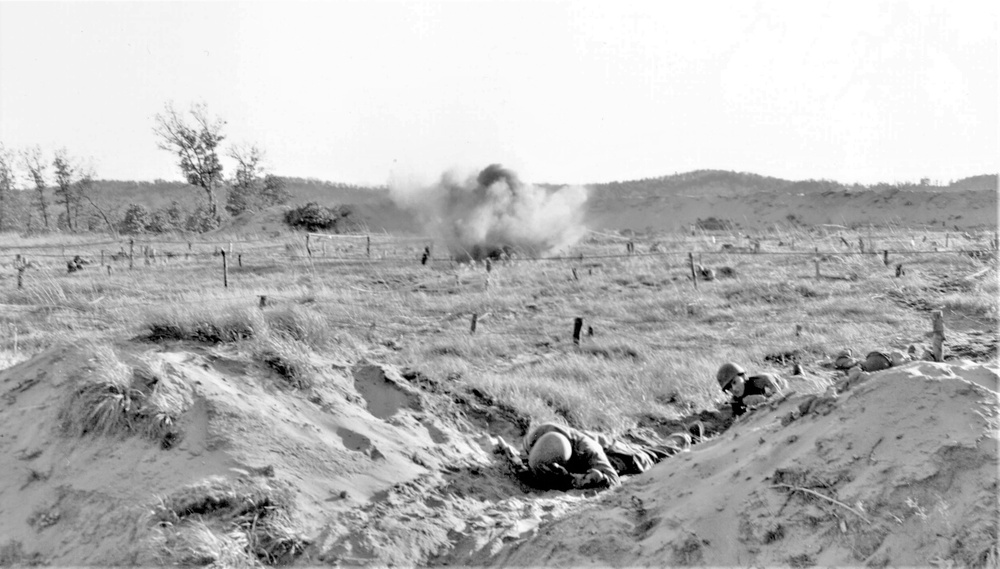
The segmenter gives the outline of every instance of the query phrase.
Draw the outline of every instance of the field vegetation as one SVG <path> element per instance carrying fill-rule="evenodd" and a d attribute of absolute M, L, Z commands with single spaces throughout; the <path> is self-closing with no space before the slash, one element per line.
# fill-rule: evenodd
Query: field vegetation
<path fill-rule="evenodd" d="M 943 308 L 954 343 L 967 333 L 985 335 L 981 358 L 995 359 L 998 291 L 993 233 L 949 235 L 946 251 L 944 234 L 889 228 L 864 234 L 869 254 L 843 244 L 857 242 L 857 235 L 785 229 L 755 236 L 762 246 L 756 255 L 747 237 L 733 231 L 624 236 L 595 233 L 560 257 L 459 264 L 433 254 L 426 265 L 419 263 L 425 241 L 384 235 L 312 238 L 308 252 L 304 233 L 286 232 L 279 237 L 214 234 L 210 243 L 185 236 L 134 242 L 131 262 L 126 242 L 87 245 L 84 237 L 51 236 L 5 240 L 0 325 L 0 365 L 6 367 L 59 342 L 182 342 L 231 346 L 301 390 L 314 381 L 310 353 L 345 361 L 378 360 L 413 369 L 435 379 L 468 384 L 538 420 L 557 419 L 582 427 L 618 431 L 652 420 L 674 418 L 711 407 L 722 400 L 713 375 L 722 361 L 739 361 L 752 370 L 788 374 L 797 362 L 805 373 L 792 383 L 795 390 L 821 392 L 831 379 L 815 364 L 848 347 L 858 354 L 922 344 L 930 327 L 929 310 Z M 154 402 L 158 393 L 142 387 L 144 374 L 129 373 L 110 348 L 95 348 L 95 356 L 108 364 L 79 395 L 94 411 L 70 418 L 76 429 L 103 432 L 118 422 L 160 438 L 168 433 L 169 407 L 150 416 L 124 413 L 122 397 Z M 696 265 L 716 271 L 715 280 L 692 282 L 688 251 Z M 18 289 L 13 254 L 25 255 L 28 265 Z M 67 272 L 66 262 L 78 254 L 90 262 L 81 271 Z M 578 345 L 572 338 L 576 318 L 583 318 Z M 223 287 L 223 248 L 228 266 L 227 286 Z M 625 252 L 630 239 L 635 253 Z"/>

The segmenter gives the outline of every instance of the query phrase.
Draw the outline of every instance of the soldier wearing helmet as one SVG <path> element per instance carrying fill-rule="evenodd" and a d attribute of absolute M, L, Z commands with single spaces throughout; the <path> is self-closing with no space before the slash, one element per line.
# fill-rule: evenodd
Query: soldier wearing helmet
<path fill-rule="evenodd" d="M 717 372 L 717 380 L 723 392 L 730 395 L 733 416 L 737 417 L 745 413 L 747 409 L 758 406 L 768 398 L 782 392 L 783 380 L 771 374 L 763 373 L 747 377 L 745 370 L 737 364 L 729 362 L 722 365 Z"/>
<path fill-rule="evenodd" d="M 690 445 L 690 437 L 680 434 L 661 444 L 636 444 L 618 440 L 603 434 L 579 430 L 554 423 L 543 423 L 529 431 L 523 441 L 523 450 L 528 456 L 528 473 L 534 486 L 562 489 L 575 488 L 608 488 L 621 484 L 620 475 L 637 474 L 649 469 L 652 465 Z"/>

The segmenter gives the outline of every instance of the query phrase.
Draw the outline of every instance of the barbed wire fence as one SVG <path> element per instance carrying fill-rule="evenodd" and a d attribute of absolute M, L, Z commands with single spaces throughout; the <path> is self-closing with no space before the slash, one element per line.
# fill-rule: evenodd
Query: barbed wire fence
<path fill-rule="evenodd" d="M 805 267 L 812 263 L 817 280 L 831 277 L 823 274 L 823 263 L 855 257 L 873 258 L 900 277 L 904 264 L 923 257 L 961 255 L 996 263 L 998 242 L 995 237 L 987 248 L 916 249 L 890 248 L 886 240 L 881 249 L 866 248 L 862 239 L 857 249 L 843 238 L 843 250 L 812 245 L 812 250 L 771 250 L 758 239 L 743 247 L 727 244 L 709 249 L 710 241 L 687 243 L 686 250 L 665 250 L 658 243 L 648 244 L 648 252 L 636 252 L 636 240 L 616 235 L 618 253 L 605 244 L 574 254 L 546 256 L 514 255 L 504 260 L 488 259 L 478 264 L 458 264 L 449 257 L 429 256 L 434 241 L 424 237 L 397 237 L 386 235 L 336 235 L 309 233 L 300 241 L 294 238 L 242 240 L 173 240 L 152 238 L 25 246 L 0 245 L 0 255 L 12 258 L 18 290 L 23 288 L 27 269 L 46 271 L 51 277 L 63 272 L 60 262 L 42 264 L 33 259 L 57 259 L 71 263 L 89 253 L 91 265 L 100 262 L 97 268 L 113 279 L 115 268 L 126 264 L 131 271 L 183 262 L 213 280 L 218 279 L 224 290 L 230 290 L 229 267 L 246 271 L 283 270 L 291 262 L 313 271 L 359 267 L 370 269 L 420 267 L 428 264 L 462 269 L 482 278 L 474 283 L 488 289 L 493 268 L 497 265 L 527 263 L 576 263 L 571 269 L 573 281 L 580 280 L 578 270 L 608 260 L 681 259 L 673 268 L 682 268 L 686 257 L 692 288 L 706 282 L 701 265 L 702 257 L 761 261 L 768 258 L 806 259 Z M 557 318 L 573 324 L 562 331 L 539 328 L 528 331 L 493 329 L 488 322 L 490 314 L 470 312 L 461 317 L 450 316 L 440 321 L 404 314 L 395 315 L 410 321 L 408 326 L 388 325 L 383 322 L 364 323 L 350 317 L 326 320 L 332 325 L 370 334 L 377 330 L 401 334 L 492 335 L 535 337 L 557 336 L 571 338 L 574 345 L 593 335 L 594 325 L 609 330 L 624 324 L 599 320 L 584 322 L 583 317 L 565 314 Z M 119 309 L 173 305 L 233 305 L 241 303 L 263 309 L 281 302 L 299 302 L 303 299 L 274 293 L 257 294 L 241 289 L 242 296 L 193 300 L 164 298 L 119 303 Z M 448 291 L 472 284 L 455 274 L 438 273 L 393 286 L 384 281 L 368 288 L 351 287 L 357 292 L 368 294 Z M 720 327 L 749 325 L 785 327 L 797 336 L 803 333 L 803 319 L 719 318 L 709 324 Z M 0 303 L 4 310 L 67 310 L 101 319 L 79 303 Z M 823 325 L 888 324 L 886 319 L 850 319 L 821 319 Z M 457 325 L 459 318 L 466 319 L 467 324 Z M 178 244 L 179 248 L 161 247 Z"/>

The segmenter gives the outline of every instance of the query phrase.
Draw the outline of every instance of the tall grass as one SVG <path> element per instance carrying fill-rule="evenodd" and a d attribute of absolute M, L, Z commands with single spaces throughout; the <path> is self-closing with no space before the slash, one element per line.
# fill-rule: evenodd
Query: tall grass
<path fill-rule="evenodd" d="M 124 362 L 112 346 L 104 344 L 90 344 L 80 351 L 91 355 L 88 367 L 60 414 L 63 433 L 70 436 L 142 436 L 158 442 L 167 449 L 181 436 L 176 424 L 179 417 L 191 405 L 191 390 L 184 380 L 169 373 L 159 360 L 141 359 L 133 366 Z"/>
<path fill-rule="evenodd" d="M 151 264 L 116 261 L 111 275 L 95 266 L 69 275 L 61 265 L 32 270 L 24 289 L 2 289 L 0 303 L 17 304 L 18 309 L 0 313 L 0 349 L 26 355 L 57 342 L 88 338 L 109 344 L 124 337 L 194 343 L 181 349 L 225 343 L 276 374 L 277 381 L 293 389 L 308 389 L 317 365 L 325 359 L 347 362 L 365 359 L 388 362 L 486 389 L 533 416 L 555 418 L 594 428 L 623 429 L 650 414 L 669 416 L 712 407 L 723 400 L 713 378 L 718 365 L 732 359 L 755 371 L 789 374 L 791 365 L 781 356 L 796 353 L 810 381 L 796 380 L 798 389 L 821 390 L 830 377 L 814 363 L 847 347 L 859 353 L 920 342 L 931 324 L 919 307 L 940 307 L 957 316 L 966 315 L 996 329 L 998 318 L 996 262 L 950 253 L 905 256 L 906 250 L 927 249 L 923 232 L 892 227 L 859 235 L 895 250 L 887 268 L 879 255 L 856 255 L 858 232 L 783 227 L 780 232 L 761 234 L 765 251 L 799 251 L 807 255 L 761 255 L 720 253 L 723 242 L 748 247 L 750 238 L 723 232 L 630 237 L 641 254 L 656 246 L 664 256 L 608 257 L 625 253 L 622 239 L 592 234 L 560 262 L 496 262 L 488 274 L 483 264 L 418 263 L 422 244 L 379 239 L 372 258 L 398 253 L 400 261 L 342 264 L 331 262 L 339 243 L 306 259 L 288 254 L 303 255 L 301 236 L 289 234 L 275 241 L 279 247 L 245 245 L 242 268 L 229 263 L 229 288 L 221 287 L 221 260 L 208 245 L 192 247 L 201 256 L 162 258 Z M 81 395 L 100 410 L 89 430 L 118 430 L 129 415 L 120 411 L 135 400 L 134 385 L 112 364 L 99 386 Z M 695 251 L 696 262 L 712 268 L 731 267 L 736 276 L 692 285 L 686 251 Z M 984 242 L 982 235 L 951 235 L 951 247 Z M 580 347 L 570 339 L 575 317 L 585 319 Z M 816 278 L 813 259 L 815 247 L 820 248 L 822 278 Z M 907 274 L 896 279 L 893 262 L 904 262 Z M 352 257 L 363 253 L 354 242 L 342 245 Z M 962 279 L 987 267 L 992 270 L 966 282 Z M 472 314 L 478 317 L 476 334 L 469 332 Z M 259 308 L 259 295 L 267 295 L 267 306 Z M 944 242 L 939 232 L 927 240 Z"/>

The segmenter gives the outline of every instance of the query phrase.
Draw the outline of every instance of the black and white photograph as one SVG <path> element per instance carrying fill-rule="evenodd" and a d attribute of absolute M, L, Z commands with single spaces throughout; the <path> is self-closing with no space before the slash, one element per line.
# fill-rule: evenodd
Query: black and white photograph
<path fill-rule="evenodd" d="M 0 1 L 0 567 L 912 567 L 1000 569 L 1000 225 L 1000 3 L 971 0 L 622 0 Z"/>

